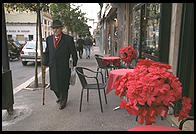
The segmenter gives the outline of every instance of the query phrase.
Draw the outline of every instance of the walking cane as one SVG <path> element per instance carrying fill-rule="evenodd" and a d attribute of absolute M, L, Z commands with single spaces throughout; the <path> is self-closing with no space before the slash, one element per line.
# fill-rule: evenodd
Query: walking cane
<path fill-rule="evenodd" d="M 44 106 L 45 96 L 45 70 L 46 68 L 42 66 L 42 82 L 43 96 L 43 104 Z"/>

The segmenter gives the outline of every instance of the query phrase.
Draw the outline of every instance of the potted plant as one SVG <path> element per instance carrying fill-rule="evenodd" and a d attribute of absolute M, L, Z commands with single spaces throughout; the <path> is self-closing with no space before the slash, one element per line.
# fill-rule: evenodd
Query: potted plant
<path fill-rule="evenodd" d="M 127 113 L 138 116 L 137 122 L 142 125 L 145 121 L 146 126 L 156 122 L 156 116 L 166 117 L 168 112 L 169 107 L 173 107 L 175 110 L 175 117 L 179 117 L 179 121 L 189 116 L 190 111 L 192 106 L 191 103 L 191 99 L 187 97 L 182 97 L 182 88 L 181 83 L 177 77 L 173 73 L 168 71 L 171 67 L 170 65 L 150 60 L 139 59 L 138 62 L 134 68 L 134 71 L 123 76 L 115 83 L 116 90 L 114 95 L 118 95 L 121 97 L 126 96 L 127 100 L 121 98 L 121 103 L 120 107 L 125 109 L 129 112 Z M 180 104 L 180 107 L 175 104 Z"/>
<path fill-rule="evenodd" d="M 121 59 L 122 61 L 126 63 L 127 68 L 129 68 L 130 65 L 134 58 L 135 59 L 137 56 L 137 51 L 130 45 L 127 46 L 120 49 Z"/>

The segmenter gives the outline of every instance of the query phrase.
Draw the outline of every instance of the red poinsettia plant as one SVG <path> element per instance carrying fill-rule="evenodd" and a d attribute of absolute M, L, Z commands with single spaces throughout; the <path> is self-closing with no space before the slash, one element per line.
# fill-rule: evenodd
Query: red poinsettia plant
<path fill-rule="evenodd" d="M 165 117 L 167 116 L 169 107 L 173 107 L 174 109 L 178 108 L 175 113 L 175 116 L 179 117 L 179 121 L 189 116 L 190 111 L 192 106 L 191 103 L 191 99 L 187 97 L 182 97 L 182 88 L 181 83 L 177 77 L 173 73 L 168 71 L 171 67 L 170 65 L 150 60 L 139 59 L 138 62 L 134 68 L 134 71 L 123 76 L 118 80 L 115 84 L 116 89 L 115 94 L 122 97 L 120 107 L 126 109 L 129 113 L 138 117 L 137 122 L 142 125 L 145 121 L 146 126 L 156 122 L 156 116 L 160 116 Z M 181 108 L 175 107 L 177 103 L 181 103 Z M 123 99 L 124 95 L 127 99 Z"/>
<path fill-rule="evenodd" d="M 121 59 L 123 61 L 128 64 L 130 64 L 134 58 L 135 59 L 137 56 L 137 51 L 130 45 L 125 47 L 124 47 L 120 49 Z"/>

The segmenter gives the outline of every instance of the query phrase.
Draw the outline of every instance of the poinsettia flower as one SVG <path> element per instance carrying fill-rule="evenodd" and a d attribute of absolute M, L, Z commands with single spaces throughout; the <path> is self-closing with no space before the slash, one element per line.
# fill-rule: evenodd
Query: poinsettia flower
<path fill-rule="evenodd" d="M 151 65 L 152 65 L 153 60 L 152 62 L 152 60 L 145 59 L 147 60 L 142 59 L 138 59 L 138 61 L 136 65 L 137 66 L 146 65 L 144 66 L 149 67 Z"/>
<path fill-rule="evenodd" d="M 160 93 L 164 93 L 170 90 L 170 85 L 168 84 L 164 84 L 162 85 L 159 86 L 159 89 L 156 89 L 160 91 Z"/>
<path fill-rule="evenodd" d="M 182 100 L 182 108 L 178 114 L 177 112 L 176 116 L 180 117 L 178 119 L 178 121 L 180 121 L 184 118 L 185 118 L 189 117 L 189 113 L 192 107 L 191 103 L 191 99 L 186 97 L 183 97 Z"/>
<path fill-rule="evenodd" d="M 133 61 L 132 60 L 136 58 L 137 56 L 137 51 L 130 45 L 125 47 L 124 47 L 120 49 L 121 59 L 123 61 L 129 64 Z"/>
<path fill-rule="evenodd" d="M 138 117 L 137 121 L 139 124 L 143 124 L 145 119 L 145 117 L 138 115 Z"/>
<path fill-rule="evenodd" d="M 183 97 L 182 100 L 182 105 L 187 108 L 190 109 L 191 109 L 192 105 L 191 107 L 191 99 L 187 97 Z"/>
<path fill-rule="evenodd" d="M 190 111 L 192 106 L 191 103 L 191 99 L 186 97 L 182 97 L 182 85 L 178 78 L 172 72 L 166 71 L 172 67 L 167 64 L 153 61 L 151 60 L 147 60 L 139 59 L 139 60 L 135 67 L 134 66 L 134 71 L 123 76 L 115 83 L 116 90 L 115 94 L 121 96 L 119 97 L 126 96 L 128 99 L 128 101 L 122 101 L 120 107 L 126 109 L 129 114 L 138 115 L 138 123 L 141 124 L 145 123 L 146 124 L 151 124 L 156 122 L 156 118 L 154 117 L 158 116 L 166 117 L 168 112 L 168 107 L 176 107 L 176 105 L 173 106 L 172 104 L 179 103 L 181 104 L 182 108 L 175 112 L 175 116 L 178 117 L 179 121 L 189 116 Z M 123 51 L 127 53 L 131 49 L 123 49 Z"/>
<path fill-rule="evenodd" d="M 166 117 L 168 112 L 168 108 L 162 105 L 163 106 L 159 105 L 161 106 L 157 106 L 156 110 L 158 115 L 163 116 L 161 117 Z"/>
<path fill-rule="evenodd" d="M 121 101 L 120 108 L 126 108 L 127 101 L 123 99 Z"/>

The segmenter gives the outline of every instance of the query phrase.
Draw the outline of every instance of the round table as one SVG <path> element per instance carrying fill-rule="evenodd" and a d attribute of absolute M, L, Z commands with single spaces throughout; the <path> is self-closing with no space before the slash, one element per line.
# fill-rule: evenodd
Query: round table
<path fill-rule="evenodd" d="M 129 72 L 133 72 L 133 69 L 118 69 L 114 70 L 111 70 L 109 73 L 109 75 L 107 83 L 106 94 L 113 90 L 114 88 L 115 90 L 114 84 L 116 81 L 120 79 L 120 77 L 121 77 L 127 73 Z"/>
<path fill-rule="evenodd" d="M 180 129 L 172 127 L 166 126 L 155 124 L 151 125 L 147 125 L 137 126 L 133 128 L 128 129 L 128 131 L 180 131 Z"/>
<path fill-rule="evenodd" d="M 121 58 L 117 56 L 104 56 L 103 58 L 102 56 L 102 61 L 104 66 L 110 65 L 119 66 L 120 64 L 120 62 Z"/>

